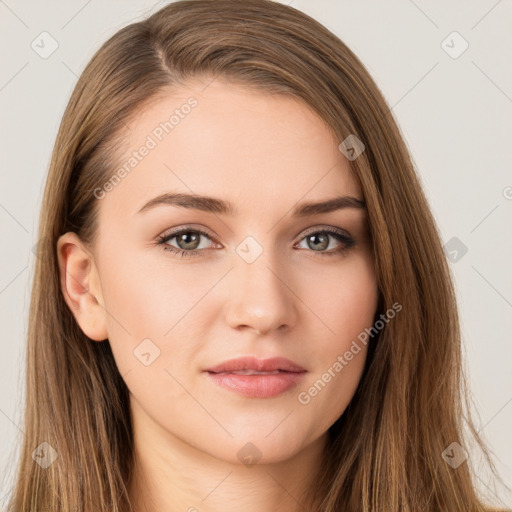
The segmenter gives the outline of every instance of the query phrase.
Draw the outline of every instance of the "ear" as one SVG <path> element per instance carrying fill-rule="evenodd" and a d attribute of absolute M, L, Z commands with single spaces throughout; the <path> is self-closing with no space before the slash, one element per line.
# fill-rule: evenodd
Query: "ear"
<path fill-rule="evenodd" d="M 57 247 L 57 252 L 60 275 L 61 288 L 66 302 L 83 332 L 91 339 L 97 341 L 102 341 L 108 338 L 106 316 L 99 276 L 93 257 L 76 233 L 68 232 L 58 238 Z"/>

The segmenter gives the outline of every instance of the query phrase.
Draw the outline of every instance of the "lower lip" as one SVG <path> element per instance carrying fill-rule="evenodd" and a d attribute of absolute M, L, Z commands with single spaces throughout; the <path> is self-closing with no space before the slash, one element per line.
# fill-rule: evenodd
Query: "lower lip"
<path fill-rule="evenodd" d="M 297 385 L 297 384 L 304 376 L 306 372 L 281 372 L 277 374 L 242 375 L 231 373 L 216 374 L 211 372 L 206 372 L 210 379 L 220 386 L 233 391 L 247 397 L 258 398 L 271 398 L 281 394 Z"/>

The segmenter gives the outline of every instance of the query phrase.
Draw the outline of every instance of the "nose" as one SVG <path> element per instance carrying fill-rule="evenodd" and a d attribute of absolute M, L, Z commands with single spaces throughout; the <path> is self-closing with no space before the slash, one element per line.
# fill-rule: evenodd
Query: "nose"
<path fill-rule="evenodd" d="M 264 251 L 254 262 L 248 263 L 239 257 L 235 255 L 234 268 L 229 276 L 228 290 L 229 296 L 225 312 L 227 324 L 236 330 L 247 329 L 252 330 L 261 335 L 269 333 L 273 331 L 289 329 L 295 325 L 297 318 L 298 296 L 293 292 L 294 286 L 292 275 L 280 266 L 270 251 Z"/>

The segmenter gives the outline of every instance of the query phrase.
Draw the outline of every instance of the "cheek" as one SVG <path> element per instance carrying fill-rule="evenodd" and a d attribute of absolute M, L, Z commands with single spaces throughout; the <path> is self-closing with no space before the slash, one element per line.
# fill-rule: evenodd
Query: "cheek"
<path fill-rule="evenodd" d="M 311 299 L 313 304 L 317 305 L 322 320 L 329 328 L 330 336 L 317 336 L 314 353 L 314 370 L 297 394 L 297 402 L 311 414 L 322 419 L 315 427 L 320 432 L 330 427 L 343 413 L 355 393 L 363 371 L 366 358 L 368 337 L 365 333 L 365 329 L 370 329 L 373 324 L 378 303 L 378 287 L 372 260 L 368 257 L 355 258 L 340 268 L 328 278 L 317 276 L 317 283 L 326 283 L 322 288 L 317 287 Z"/>
<path fill-rule="evenodd" d="M 114 251 L 103 252 L 103 265 L 101 279 L 109 341 L 121 374 L 125 375 L 129 370 L 145 371 L 144 362 L 150 362 L 151 375 L 166 368 L 179 368 L 179 375 L 191 366 L 190 356 L 196 351 L 202 340 L 206 329 L 198 312 L 202 311 L 198 305 L 212 286 L 212 278 L 168 262 L 165 254 L 161 255 L 158 262 L 150 258 L 151 252 L 164 250 L 155 247 L 145 252 L 139 250 L 139 256 L 135 249 L 120 251 L 121 255 L 114 258 Z M 133 380 L 136 372 L 131 374 Z M 164 376 L 164 381 L 169 378 Z"/>
<path fill-rule="evenodd" d="M 358 334 L 373 323 L 378 303 L 378 285 L 373 263 L 369 255 L 365 253 L 346 260 L 338 266 L 316 274 L 311 279 L 311 284 L 307 287 L 312 291 L 308 299 L 327 329 L 328 335 L 321 338 L 324 354 L 331 354 L 336 351 L 344 350 Z"/>
<path fill-rule="evenodd" d="M 105 263 L 102 278 L 105 304 L 110 314 L 107 320 L 111 329 L 119 328 L 119 323 L 134 338 L 154 336 L 160 338 L 165 337 L 188 311 L 201 299 L 207 289 L 208 281 L 202 282 L 197 273 L 188 272 L 178 265 L 172 263 L 161 248 L 153 247 L 143 251 L 135 247 L 130 247 L 114 260 L 112 253 L 105 252 L 104 259 Z M 159 256 L 156 263 L 154 256 L 155 252 Z"/>

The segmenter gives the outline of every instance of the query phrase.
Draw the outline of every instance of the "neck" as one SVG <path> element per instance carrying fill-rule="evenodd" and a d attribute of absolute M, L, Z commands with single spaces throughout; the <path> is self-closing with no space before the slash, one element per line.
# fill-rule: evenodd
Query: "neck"
<path fill-rule="evenodd" d="M 197 449 L 166 431 L 163 435 L 147 437 L 147 428 L 142 440 L 134 430 L 135 452 L 134 466 L 129 486 L 130 500 L 134 505 L 133 512 L 195 512 L 225 510 L 233 509 L 235 502 L 237 509 L 247 512 L 268 512 L 280 509 L 290 512 L 309 512 L 316 509 L 307 504 L 309 493 L 316 486 L 327 435 L 321 437 L 287 460 L 278 461 L 274 463 L 246 465 L 242 463 L 237 464 L 217 458 Z"/>

